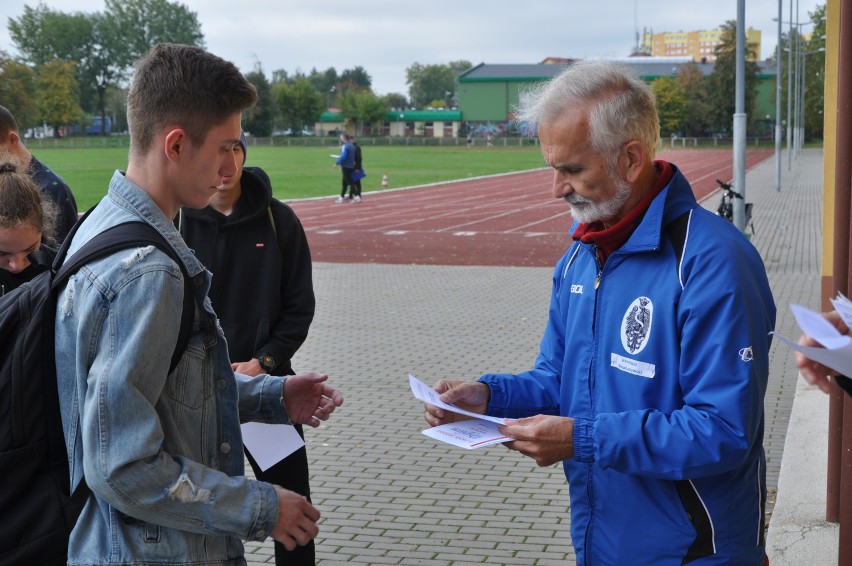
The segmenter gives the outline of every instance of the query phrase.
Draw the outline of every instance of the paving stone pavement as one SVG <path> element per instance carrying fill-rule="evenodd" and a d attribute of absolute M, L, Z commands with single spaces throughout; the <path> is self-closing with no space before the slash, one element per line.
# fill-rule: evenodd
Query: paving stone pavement
<path fill-rule="evenodd" d="M 297 371 L 325 371 L 346 396 L 345 404 L 322 428 L 306 430 L 314 502 L 323 513 L 317 545 L 318 564 L 488 565 L 523 565 L 574 564 L 567 490 L 561 466 L 538 468 L 530 460 L 498 446 L 469 452 L 433 441 L 419 433 L 425 426 L 421 404 L 412 397 L 406 380 L 409 372 L 430 383 L 442 378 L 474 378 L 487 371 L 522 371 L 533 363 L 547 316 L 551 276 L 550 268 L 439 266 L 316 263 L 314 271 L 318 310 L 308 338 L 293 362 Z M 774 164 L 771 158 L 748 173 L 746 198 L 755 204 L 753 242 L 764 258 L 779 311 L 777 330 L 791 337 L 799 335 L 787 306 L 791 301 L 816 309 L 819 297 L 822 150 L 804 150 L 790 174 L 784 167 L 781 194 L 774 191 Z M 765 403 L 768 485 L 775 488 L 797 376 L 790 352 L 776 342 L 771 351 L 771 379 Z M 271 542 L 246 544 L 248 564 L 274 564 Z M 715 208 L 719 197 L 710 197 L 704 206 Z"/>

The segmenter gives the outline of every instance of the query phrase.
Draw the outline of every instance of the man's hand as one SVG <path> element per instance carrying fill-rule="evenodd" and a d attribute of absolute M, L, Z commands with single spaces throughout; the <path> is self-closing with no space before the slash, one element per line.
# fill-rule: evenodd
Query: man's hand
<path fill-rule="evenodd" d="M 485 415 L 490 399 L 490 387 L 484 383 L 459 380 L 440 380 L 433 386 L 434 390 L 440 394 L 441 401 L 452 404 L 469 411 Z M 448 411 L 426 403 L 425 419 L 430 426 L 437 426 L 471 418 L 464 415 Z"/>
<path fill-rule="evenodd" d="M 538 415 L 531 417 L 514 420 L 507 420 L 507 424 L 498 427 L 501 433 L 515 440 L 503 444 L 509 449 L 517 451 L 534 459 L 539 466 L 544 467 L 573 457 L 574 453 L 573 440 L 574 418 Z"/>
<path fill-rule="evenodd" d="M 276 485 L 275 490 L 278 497 L 278 518 L 270 536 L 275 540 L 283 544 L 290 551 L 301 545 L 305 545 L 317 536 L 319 530 L 316 523 L 320 517 L 319 511 L 303 496 L 294 492 L 286 490 Z"/>
<path fill-rule="evenodd" d="M 805 380 L 811 385 L 815 385 L 825 393 L 832 393 L 832 387 L 829 377 L 838 375 L 838 372 L 808 358 L 801 353 L 795 352 L 796 364 Z M 833 311 L 821 314 L 829 322 L 842 334 L 850 334 L 849 329 L 836 311 Z M 821 345 L 808 335 L 804 335 L 798 340 L 799 344 L 812 347 L 820 347 Z"/>
<path fill-rule="evenodd" d="M 260 365 L 258 358 L 253 358 L 246 362 L 238 362 L 232 363 L 232 370 L 236 373 L 240 373 L 249 376 L 254 377 L 263 373 L 267 373 Z"/>
<path fill-rule="evenodd" d="M 343 396 L 339 391 L 323 383 L 328 379 L 328 375 L 312 372 L 307 374 L 289 376 L 285 379 L 283 391 L 283 401 L 289 417 L 292 422 L 317 427 L 321 421 L 327 420 L 332 412 L 343 403 Z"/>

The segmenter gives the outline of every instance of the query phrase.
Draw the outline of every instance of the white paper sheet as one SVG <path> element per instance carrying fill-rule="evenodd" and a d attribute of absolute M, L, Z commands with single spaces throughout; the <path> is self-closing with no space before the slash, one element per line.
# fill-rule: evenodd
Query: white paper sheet
<path fill-rule="evenodd" d="M 838 293 L 838 297 L 831 299 L 831 302 L 840 315 L 847 327 L 852 328 L 852 301 L 851 301 L 841 293 Z"/>
<path fill-rule="evenodd" d="M 429 428 L 422 431 L 423 434 L 437 440 L 470 450 L 513 440 L 501 434 L 496 423 L 478 419 L 471 419 Z"/>
<path fill-rule="evenodd" d="M 304 442 L 294 427 L 289 425 L 249 422 L 241 425 L 243 440 L 245 446 L 257 463 L 260 469 L 264 471 L 282 460 L 303 446 Z"/>
<path fill-rule="evenodd" d="M 409 383 L 413 394 L 418 400 L 444 409 L 453 412 L 471 417 L 471 419 L 460 421 L 426 429 L 421 432 L 431 438 L 470 450 L 513 440 L 501 434 L 497 428 L 497 424 L 504 424 L 505 419 L 471 412 L 441 401 L 438 394 L 433 389 L 409 373 Z"/>
<path fill-rule="evenodd" d="M 417 399 L 424 402 L 456 413 L 465 415 L 474 418 L 488 421 L 499 424 L 503 424 L 506 419 L 470 412 L 454 405 L 448 404 L 441 401 L 438 393 L 425 383 L 409 373 L 409 381 L 412 392 Z"/>
<path fill-rule="evenodd" d="M 812 347 L 800 345 L 796 342 L 776 332 L 774 334 L 785 344 L 794 350 L 800 352 L 810 359 L 820 363 L 844 375 L 852 375 L 852 338 L 842 334 L 819 314 L 799 305 L 792 304 L 791 309 L 798 324 L 804 333 L 810 336 L 824 347 Z"/>

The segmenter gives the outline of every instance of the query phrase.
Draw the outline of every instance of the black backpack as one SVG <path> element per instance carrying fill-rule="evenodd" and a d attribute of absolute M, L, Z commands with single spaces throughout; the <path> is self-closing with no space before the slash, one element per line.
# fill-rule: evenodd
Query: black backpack
<path fill-rule="evenodd" d="M 62 264 L 80 219 L 63 243 L 51 268 L 0 298 L 0 479 L 0 564 L 6 566 L 65 565 L 69 535 L 90 492 L 84 481 L 71 495 L 68 462 L 61 422 L 56 379 L 54 326 L 58 288 L 82 265 L 104 255 L 126 248 L 154 245 L 169 255 L 181 268 L 185 282 L 183 308 L 179 337 L 171 361 L 170 373 L 176 366 L 186 348 L 194 317 L 194 302 L 190 279 L 183 264 L 167 241 L 151 226 L 142 222 L 130 222 L 118 225 L 94 237 Z"/>

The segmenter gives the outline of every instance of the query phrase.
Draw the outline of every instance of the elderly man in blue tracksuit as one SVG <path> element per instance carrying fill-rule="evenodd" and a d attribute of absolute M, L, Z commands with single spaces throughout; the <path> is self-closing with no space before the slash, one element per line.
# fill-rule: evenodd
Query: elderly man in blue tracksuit
<path fill-rule="evenodd" d="M 562 461 L 570 487 L 572 539 L 579 565 L 763 565 L 765 560 L 764 529 L 765 477 L 763 401 L 768 377 L 768 353 L 776 310 L 760 255 L 733 225 L 698 206 L 686 179 L 674 164 L 653 160 L 660 127 L 649 88 L 626 68 L 615 63 L 578 62 L 526 100 L 518 114 L 522 123 L 537 130 L 545 160 L 554 171 L 553 196 L 567 201 L 575 222 L 571 232 L 575 241 L 555 268 L 549 318 L 534 369 L 516 375 L 487 374 L 474 381 L 443 380 L 434 385 L 443 400 L 482 413 L 511 418 L 501 431 L 515 440 L 506 444 L 544 466 Z M 456 415 L 427 405 L 426 421 L 436 426 L 456 419 Z"/>

